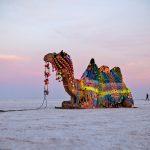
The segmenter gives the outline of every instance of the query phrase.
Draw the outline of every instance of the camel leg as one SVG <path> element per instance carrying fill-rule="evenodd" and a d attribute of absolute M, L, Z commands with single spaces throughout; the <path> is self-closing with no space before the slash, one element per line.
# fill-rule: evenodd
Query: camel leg
<path fill-rule="evenodd" d="M 62 104 L 62 108 L 65 109 L 79 109 L 80 107 L 74 103 L 71 102 L 73 101 L 63 101 Z"/>
<path fill-rule="evenodd" d="M 70 102 L 72 101 L 63 101 L 62 104 L 62 108 L 67 109 L 69 109 L 73 107 L 72 103 Z"/>
<path fill-rule="evenodd" d="M 76 103 L 75 98 L 76 97 L 71 97 L 71 103 L 74 104 Z"/>
<path fill-rule="evenodd" d="M 130 102 L 126 100 L 124 100 L 122 104 L 124 108 L 125 107 L 132 107 L 133 104 Z"/>

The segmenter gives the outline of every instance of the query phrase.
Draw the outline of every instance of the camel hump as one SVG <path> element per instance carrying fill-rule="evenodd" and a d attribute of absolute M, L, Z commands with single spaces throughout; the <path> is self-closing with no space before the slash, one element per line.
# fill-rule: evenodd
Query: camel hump
<path fill-rule="evenodd" d="M 99 68 L 100 72 L 110 73 L 110 70 L 108 66 L 102 65 L 104 66 L 102 66 Z"/>
<path fill-rule="evenodd" d="M 90 64 L 93 65 L 95 64 L 95 61 L 93 57 L 90 61 Z"/>
<path fill-rule="evenodd" d="M 114 67 L 114 68 L 110 70 L 108 66 L 103 65 L 103 67 L 102 65 L 99 69 L 101 78 L 101 82 L 104 83 L 116 82 L 117 83 L 122 83 L 122 76 L 121 71 L 119 67 Z"/>
<path fill-rule="evenodd" d="M 100 74 L 99 69 L 95 62 L 94 58 L 93 57 L 90 61 L 90 62 L 82 76 L 81 79 L 91 81 L 89 80 L 94 80 L 99 82 L 100 80 L 100 76 L 99 78 Z"/>
<path fill-rule="evenodd" d="M 122 81 L 122 76 L 121 69 L 119 67 L 115 67 L 111 69 L 111 72 L 115 72 L 113 73 L 117 74 L 117 75 Z"/>

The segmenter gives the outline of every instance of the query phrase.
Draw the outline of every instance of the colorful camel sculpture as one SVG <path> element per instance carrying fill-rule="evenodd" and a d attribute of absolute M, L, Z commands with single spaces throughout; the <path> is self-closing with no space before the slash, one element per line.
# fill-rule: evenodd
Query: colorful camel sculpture
<path fill-rule="evenodd" d="M 90 63 L 80 79 L 75 79 L 74 76 L 74 71 L 72 61 L 69 55 L 62 51 L 59 53 L 50 53 L 44 56 L 44 61 L 52 64 L 53 71 L 56 71 L 57 80 L 62 81 L 65 91 L 71 96 L 71 100 L 69 101 L 63 101 L 62 104 L 62 108 L 66 109 L 81 108 L 99 108 L 103 107 L 107 108 L 118 107 L 132 107 L 134 103 L 132 97 L 130 90 L 128 89 L 123 81 L 122 75 L 119 67 L 115 67 L 109 71 L 109 67 L 105 66 L 101 66 L 99 69 L 95 63 L 94 59 L 91 59 Z"/>

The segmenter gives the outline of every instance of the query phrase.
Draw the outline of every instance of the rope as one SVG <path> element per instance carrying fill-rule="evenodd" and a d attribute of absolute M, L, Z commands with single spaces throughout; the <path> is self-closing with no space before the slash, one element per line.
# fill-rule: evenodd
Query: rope
<path fill-rule="evenodd" d="M 0 112 L 7 112 L 20 111 L 24 111 L 37 110 L 42 109 L 43 105 L 44 107 L 44 102 L 45 104 L 44 110 L 45 109 L 47 108 L 47 102 L 46 95 L 50 94 L 49 93 L 48 88 L 48 84 L 49 82 L 48 77 L 50 76 L 50 72 L 49 63 L 46 63 L 45 66 L 45 73 L 44 71 L 45 75 L 45 79 L 44 82 L 45 82 L 44 89 L 44 97 L 42 103 L 39 107 L 35 108 L 27 109 L 22 109 L 14 110 L 16 109 L 12 110 L 0 110 Z"/>
<path fill-rule="evenodd" d="M 47 107 L 47 102 L 46 95 L 44 95 L 44 98 L 41 105 L 40 106 L 36 108 L 26 109 L 22 109 L 14 110 L 16 109 L 12 110 L 0 110 L 0 112 L 7 112 L 20 111 L 24 111 L 37 110 L 42 109 L 42 108 L 44 105 L 45 102 L 45 105 L 44 109 L 48 108 Z"/>

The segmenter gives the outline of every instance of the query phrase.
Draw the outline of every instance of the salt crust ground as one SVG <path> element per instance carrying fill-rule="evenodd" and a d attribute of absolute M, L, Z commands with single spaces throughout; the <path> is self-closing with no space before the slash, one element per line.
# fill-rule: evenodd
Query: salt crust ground
<path fill-rule="evenodd" d="M 139 107 L 139 108 L 100 109 L 86 110 L 62 110 L 54 109 L 54 105 L 59 105 L 62 103 L 60 101 L 48 100 L 48 109 L 20 112 L 16 112 L 0 113 L 0 150 L 146 150 L 150 149 L 150 102 L 142 100 L 135 100 L 135 105 Z M 41 100 L 32 100 L 0 100 L 0 109 L 11 109 L 30 108 L 35 107 L 40 105 Z"/>

